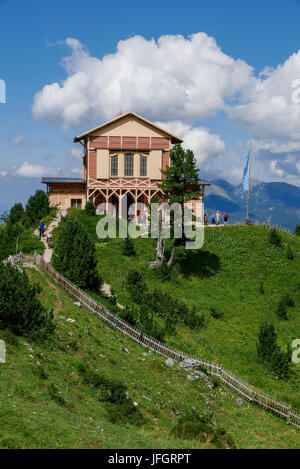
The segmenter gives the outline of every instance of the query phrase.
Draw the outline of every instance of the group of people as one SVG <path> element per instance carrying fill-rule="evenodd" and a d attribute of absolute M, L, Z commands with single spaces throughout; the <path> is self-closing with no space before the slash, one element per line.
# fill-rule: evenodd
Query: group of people
<path fill-rule="evenodd" d="M 43 236 L 44 238 L 45 230 L 45 225 L 43 220 L 41 220 L 39 226 L 39 230 L 40 240 Z M 46 240 L 48 247 L 51 247 L 52 243 L 52 235 L 49 231 L 46 235 Z"/>
<path fill-rule="evenodd" d="M 221 214 L 220 211 L 217 211 L 215 215 L 214 213 L 211 218 L 211 225 L 220 225 L 221 218 Z M 228 221 L 228 213 L 225 211 L 222 216 L 223 217 L 224 225 L 227 225 Z M 204 214 L 204 223 L 205 225 L 209 225 L 209 221 L 207 215 L 208 214 Z"/>

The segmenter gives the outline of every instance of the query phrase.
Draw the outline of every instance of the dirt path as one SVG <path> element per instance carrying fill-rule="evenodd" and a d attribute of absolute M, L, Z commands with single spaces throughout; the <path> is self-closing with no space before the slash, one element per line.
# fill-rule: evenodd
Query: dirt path
<path fill-rule="evenodd" d="M 57 213 L 57 215 L 49 225 L 46 230 L 44 234 L 50 233 L 57 227 L 61 219 L 61 217 L 66 215 L 66 209 L 61 207 L 59 207 Z M 52 252 L 52 248 L 48 248 L 46 240 L 46 236 L 41 239 L 45 246 L 44 258 L 47 263 L 51 262 Z"/>

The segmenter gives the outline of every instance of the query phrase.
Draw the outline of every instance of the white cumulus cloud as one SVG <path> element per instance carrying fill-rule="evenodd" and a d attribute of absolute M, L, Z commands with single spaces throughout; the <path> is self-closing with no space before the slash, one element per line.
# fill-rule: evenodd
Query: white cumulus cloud
<path fill-rule="evenodd" d="M 6 177 L 8 173 L 7 172 L 2 170 L 1 172 L 0 170 L 0 176 L 2 177 Z"/>
<path fill-rule="evenodd" d="M 47 167 L 42 165 L 32 164 L 28 162 L 24 162 L 20 167 L 16 169 L 14 174 L 18 176 L 26 177 L 31 178 L 36 178 L 46 176 L 55 176 L 59 173 L 60 169 L 61 168 Z"/>
<path fill-rule="evenodd" d="M 201 165 L 209 158 L 213 158 L 225 152 L 226 147 L 219 135 L 211 134 L 208 129 L 201 127 L 193 127 L 190 125 L 177 121 L 163 122 L 155 122 L 158 126 L 162 127 L 170 132 L 180 136 L 183 140 L 183 147 L 191 149 L 194 153 L 199 165 Z"/>
<path fill-rule="evenodd" d="M 34 96 L 33 113 L 36 119 L 68 129 L 85 122 L 111 118 L 121 109 L 125 111 L 132 110 L 153 120 L 192 120 L 204 118 L 224 108 L 227 100 L 233 99 L 253 82 L 253 70 L 245 61 L 235 60 L 224 53 L 213 38 L 204 33 L 198 33 L 185 38 L 180 35 L 171 35 L 161 36 L 158 41 L 145 39 L 139 35 L 119 42 L 115 53 L 100 58 L 92 57 L 78 40 L 69 38 L 65 42 L 72 51 L 71 55 L 63 59 L 63 64 L 68 76 L 63 82 L 48 84 Z"/>
<path fill-rule="evenodd" d="M 261 75 L 248 89 L 244 88 L 241 101 L 238 105 L 231 107 L 227 106 L 227 112 L 230 117 L 237 122 L 251 129 L 255 137 L 266 138 L 279 138 L 300 141 L 300 50 L 288 58 L 284 63 L 277 66 L 277 68 L 268 70 L 265 78 Z"/>

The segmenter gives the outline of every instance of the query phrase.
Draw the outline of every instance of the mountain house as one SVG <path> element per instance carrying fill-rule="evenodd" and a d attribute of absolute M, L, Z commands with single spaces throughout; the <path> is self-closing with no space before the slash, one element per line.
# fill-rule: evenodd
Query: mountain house
<path fill-rule="evenodd" d="M 104 208 L 109 202 L 113 208 L 113 215 L 126 219 L 127 213 L 127 207 L 136 202 L 147 204 L 156 196 L 163 200 L 163 195 L 157 184 L 162 178 L 161 169 L 164 170 L 169 164 L 170 158 L 169 154 L 172 144 L 183 143 L 180 138 L 161 128 L 142 117 L 132 112 L 119 114 L 113 119 L 99 126 L 85 132 L 75 137 L 74 142 L 78 142 L 84 147 L 83 166 L 83 178 L 53 178 L 43 177 L 41 182 L 47 185 L 47 190 L 50 206 L 59 205 L 66 208 L 73 207 L 84 208 L 87 201 L 92 199 L 98 212 L 107 212 Z M 194 210 L 197 202 L 202 202 L 202 197 L 197 201 L 192 201 L 187 204 Z M 200 181 L 203 187 L 209 184 L 205 181 Z"/>

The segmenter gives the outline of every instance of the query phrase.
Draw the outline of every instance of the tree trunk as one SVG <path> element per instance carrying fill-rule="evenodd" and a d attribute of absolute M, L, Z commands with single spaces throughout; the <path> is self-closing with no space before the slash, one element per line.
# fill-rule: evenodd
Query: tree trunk
<path fill-rule="evenodd" d="M 160 209 L 159 214 L 159 231 L 157 243 L 156 256 L 156 262 L 157 266 L 161 265 L 163 261 L 164 257 L 164 241 L 162 237 L 162 212 Z"/>
<path fill-rule="evenodd" d="M 173 265 L 175 261 L 175 247 L 172 248 L 172 249 L 170 258 L 167 264 L 168 268 L 170 269 Z"/>

